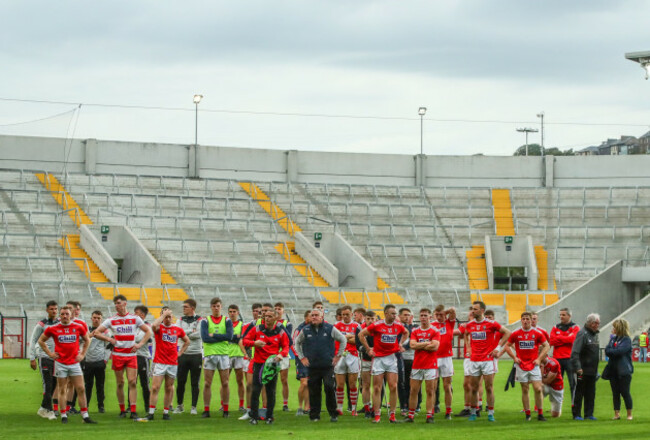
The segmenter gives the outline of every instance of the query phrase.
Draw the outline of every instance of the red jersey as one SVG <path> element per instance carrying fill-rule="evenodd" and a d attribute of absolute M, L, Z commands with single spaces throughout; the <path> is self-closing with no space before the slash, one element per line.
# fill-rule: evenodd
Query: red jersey
<path fill-rule="evenodd" d="M 144 323 L 141 318 L 135 315 L 127 313 L 125 316 L 115 315 L 113 317 L 106 319 L 102 325 L 107 329 L 112 331 L 113 337 L 117 342 L 117 344 L 113 350 L 113 355 L 128 356 L 134 356 L 137 354 L 131 351 L 136 344 L 135 339 L 138 330 Z"/>
<path fill-rule="evenodd" d="M 440 345 L 437 351 L 437 358 L 448 357 L 453 356 L 453 333 L 456 321 L 446 320 L 441 323 L 437 321 L 432 322 L 431 325 L 439 332 L 440 336 Z"/>
<path fill-rule="evenodd" d="M 414 358 L 412 366 L 413 369 L 434 369 L 438 368 L 437 361 L 437 352 L 420 349 L 421 350 L 415 350 Z M 441 341 L 441 334 L 435 327 L 431 326 L 425 330 L 420 327 L 416 328 L 411 331 L 411 340 L 419 343 L 422 342 Z"/>
<path fill-rule="evenodd" d="M 72 321 L 75 324 L 82 326 L 85 330 L 87 333 L 88 331 L 88 326 L 85 321 L 84 321 L 79 318 L 73 318 Z"/>
<path fill-rule="evenodd" d="M 499 332 L 501 325 L 497 322 L 484 318 L 484 320 L 480 322 L 473 320 L 467 323 L 464 330 L 470 335 L 470 345 L 471 351 L 470 356 L 470 360 L 474 362 L 479 362 L 493 360 L 492 352 L 494 351 L 495 347 L 494 340 L 495 336 L 495 332 Z"/>
<path fill-rule="evenodd" d="M 557 359 L 565 359 L 570 358 L 574 340 L 580 328 L 579 326 L 574 324 L 570 326 L 559 324 L 552 328 L 549 337 L 549 344 L 554 348 L 553 353 L 553 357 Z M 561 329 L 566 328 L 566 331 Z"/>
<path fill-rule="evenodd" d="M 80 338 L 88 332 L 80 325 L 72 322 L 67 325 L 60 323 L 46 328 L 43 333 L 47 336 L 53 338 L 55 346 L 55 353 L 59 354 L 59 358 L 55 360 L 61 364 L 70 365 L 77 363 L 76 357 L 80 351 Z"/>
<path fill-rule="evenodd" d="M 550 373 L 555 373 L 557 374 L 555 379 L 550 385 L 551 388 L 555 390 L 563 390 L 563 377 L 561 367 L 558 361 L 552 357 L 548 356 L 546 365 L 543 366 L 543 376 L 546 377 Z"/>
<path fill-rule="evenodd" d="M 507 341 L 515 347 L 516 355 L 521 360 L 519 367 L 524 371 L 531 371 L 534 367 L 534 361 L 539 357 L 539 347 L 547 340 L 542 333 L 532 328 L 527 331 L 522 328 L 512 331 L 512 333 Z"/>
<path fill-rule="evenodd" d="M 289 339 L 287 334 L 282 325 L 276 323 L 272 329 L 266 329 L 265 324 L 258 325 L 251 329 L 243 339 L 243 345 L 246 347 L 254 347 L 255 341 L 260 340 L 267 344 L 262 347 L 255 347 L 253 358 L 253 362 L 258 363 L 264 363 L 270 356 L 280 354 L 284 357 L 288 357 L 289 347 Z"/>
<path fill-rule="evenodd" d="M 338 330 L 347 337 L 349 335 L 356 335 L 361 329 L 360 325 L 354 321 L 352 321 L 348 324 L 345 324 L 342 320 L 333 325 Z M 358 357 L 359 355 L 357 348 L 356 343 L 352 343 L 348 342 L 345 350 L 350 354 Z M 335 341 L 335 353 L 338 353 L 340 343 L 337 341 Z"/>
<path fill-rule="evenodd" d="M 538 331 L 543 334 L 547 341 L 550 341 L 550 337 L 548 332 L 543 328 L 539 327 L 534 327 L 532 328 Z"/>
<path fill-rule="evenodd" d="M 384 357 L 399 352 L 400 348 L 400 335 L 408 331 L 406 329 L 400 322 L 395 321 L 391 324 L 386 324 L 384 320 L 380 320 L 373 323 L 366 328 L 373 338 L 373 350 L 376 357 Z"/>
<path fill-rule="evenodd" d="M 181 327 L 174 325 L 168 327 L 163 324 L 161 324 L 157 331 L 154 331 L 155 343 L 155 350 L 153 362 L 168 365 L 178 365 L 178 340 L 187 335 Z"/>

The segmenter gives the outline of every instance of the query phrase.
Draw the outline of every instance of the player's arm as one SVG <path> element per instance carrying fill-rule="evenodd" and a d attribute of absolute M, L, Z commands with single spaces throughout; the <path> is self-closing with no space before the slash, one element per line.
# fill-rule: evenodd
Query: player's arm
<path fill-rule="evenodd" d="M 425 349 L 428 343 L 426 342 L 417 342 L 415 338 L 411 338 L 410 340 L 409 347 L 414 350 L 421 350 Z"/>
<path fill-rule="evenodd" d="M 290 345 L 289 338 L 286 332 L 282 332 L 284 333 L 281 333 L 280 342 L 280 351 L 276 358 L 279 361 L 285 358 L 289 355 L 289 349 Z"/>
<path fill-rule="evenodd" d="M 305 356 L 303 350 L 303 344 L 305 339 L 304 334 L 304 329 L 294 339 L 294 348 L 300 361 L 305 367 L 309 367 L 309 360 Z"/>
<path fill-rule="evenodd" d="M 55 360 L 59 358 L 59 354 L 58 353 L 54 353 L 50 351 L 45 342 L 49 339 L 49 334 L 48 336 L 46 332 L 43 332 L 39 338 L 38 343 L 41 348 L 51 359 L 55 359 Z"/>
<path fill-rule="evenodd" d="M 166 309 L 156 320 L 155 319 L 151 325 L 152 331 L 157 332 L 158 331 L 164 319 L 172 314 L 172 310 L 170 309 Z"/>
<path fill-rule="evenodd" d="M 334 327 L 332 331 L 332 335 L 335 340 L 339 342 L 339 348 L 333 359 L 332 365 L 336 365 L 345 352 L 347 345 L 348 338 L 340 331 L 335 327 Z"/>
<path fill-rule="evenodd" d="M 405 351 L 405 344 L 407 344 L 408 343 L 410 338 L 410 334 L 409 330 L 405 327 L 404 326 L 404 330 L 401 335 L 400 346 L 400 350 L 401 352 Z"/>
<path fill-rule="evenodd" d="M 30 356 L 30 366 L 33 370 L 37 370 L 36 357 L 36 348 L 39 344 L 38 343 L 39 338 L 43 333 L 43 327 L 38 323 L 34 328 L 31 338 L 30 353 L 29 358 Z"/>
<path fill-rule="evenodd" d="M 183 345 L 180 350 L 178 354 L 179 357 L 182 356 L 189 346 L 190 342 L 190 338 L 189 338 L 186 333 L 181 339 L 183 341 Z"/>
<path fill-rule="evenodd" d="M 365 327 L 359 334 L 359 340 L 363 346 L 365 350 L 367 355 L 371 357 L 374 357 L 374 352 L 372 348 L 368 345 L 367 338 L 368 337 L 370 336 L 370 332 L 368 330 L 369 327 Z"/>
<path fill-rule="evenodd" d="M 495 358 L 501 358 L 505 352 L 506 353 L 515 361 L 515 363 L 519 363 L 519 359 L 517 359 L 515 354 L 511 351 L 512 343 L 509 341 L 507 341 L 502 348 L 498 353 Z"/>
<path fill-rule="evenodd" d="M 471 356 L 471 337 L 470 332 L 466 331 L 465 331 L 463 335 L 464 341 L 464 345 L 467 349 L 466 350 L 466 354 L 467 356 Z"/>
<path fill-rule="evenodd" d="M 543 376 L 542 381 L 543 384 L 547 385 L 551 385 L 556 378 L 557 377 L 557 373 L 555 372 L 550 372 L 545 376 Z"/>
<path fill-rule="evenodd" d="M 455 322 L 457 317 L 456 310 L 454 307 L 450 307 L 446 312 L 448 321 L 451 321 Z"/>
<path fill-rule="evenodd" d="M 501 326 L 498 330 L 501 335 L 502 335 L 500 340 L 499 341 L 498 345 L 493 352 L 493 355 L 497 355 L 499 353 L 499 349 L 503 347 L 506 343 L 511 335 L 511 331 L 506 328 L 507 327 Z"/>
<path fill-rule="evenodd" d="M 94 337 L 100 340 L 108 343 L 114 346 L 117 344 L 117 341 L 113 338 L 106 334 L 107 327 L 102 324 L 102 325 L 93 331 L 93 337 Z"/>
<path fill-rule="evenodd" d="M 550 350 L 550 346 L 547 340 L 542 345 L 542 349 L 540 350 L 538 358 L 533 363 L 537 366 L 541 365 L 541 362 Z"/>

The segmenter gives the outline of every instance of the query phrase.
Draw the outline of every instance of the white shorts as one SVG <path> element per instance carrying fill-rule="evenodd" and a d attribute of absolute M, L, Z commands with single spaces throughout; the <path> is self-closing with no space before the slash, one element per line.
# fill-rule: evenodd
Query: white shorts
<path fill-rule="evenodd" d="M 442 357 L 437 359 L 439 374 L 442 378 L 448 377 L 452 377 L 454 374 L 453 359 L 452 355 L 447 357 Z"/>
<path fill-rule="evenodd" d="M 348 353 L 341 358 L 334 368 L 334 374 L 358 374 L 360 371 L 360 362 L 358 357 Z"/>
<path fill-rule="evenodd" d="M 290 358 L 287 354 L 287 357 L 283 357 L 280 363 L 280 369 L 281 371 L 288 370 L 290 367 Z"/>
<path fill-rule="evenodd" d="M 152 376 L 166 376 L 174 378 L 178 377 L 177 376 L 178 365 L 172 365 L 157 363 L 153 363 L 153 367 Z"/>
<path fill-rule="evenodd" d="M 418 380 L 422 381 L 437 380 L 438 376 L 439 369 L 412 369 L 411 374 L 411 380 Z"/>
<path fill-rule="evenodd" d="M 372 371 L 372 361 L 362 360 L 361 363 L 361 371 L 364 372 L 368 372 Z"/>
<path fill-rule="evenodd" d="M 473 377 L 482 376 L 495 374 L 496 370 L 495 360 L 483 361 L 473 361 L 469 360 L 469 376 L 475 376 Z"/>
<path fill-rule="evenodd" d="M 78 376 L 82 376 L 83 374 L 80 363 L 69 364 L 64 364 L 54 361 L 54 376 L 62 378 Z"/>
<path fill-rule="evenodd" d="M 245 362 L 243 356 L 239 356 L 235 357 L 229 357 L 230 367 L 232 369 L 238 370 L 239 369 L 243 369 L 244 367 Z"/>
<path fill-rule="evenodd" d="M 470 364 L 470 359 L 468 358 L 464 358 L 463 366 L 464 372 L 464 376 L 470 376 L 470 368 L 469 370 Z"/>
<path fill-rule="evenodd" d="M 547 385 L 543 385 L 543 390 L 544 396 L 548 395 L 551 405 L 551 412 L 561 413 L 562 407 L 564 390 L 556 390 Z"/>
<path fill-rule="evenodd" d="M 398 373 L 398 368 L 397 359 L 394 353 L 390 355 L 381 357 L 375 357 L 372 362 L 372 367 L 371 372 L 372 376 L 387 373 Z"/>
<path fill-rule="evenodd" d="M 515 364 L 515 368 L 516 372 L 515 378 L 516 382 L 525 383 L 537 381 L 541 381 L 542 379 L 541 371 L 539 366 L 535 366 L 532 370 L 528 371 L 522 370 L 519 365 Z"/>
<path fill-rule="evenodd" d="M 230 367 L 230 361 L 228 355 L 211 355 L 204 358 L 203 367 L 206 370 L 228 370 Z"/>
<path fill-rule="evenodd" d="M 242 357 L 242 367 L 243 371 L 248 372 L 250 361 L 251 363 L 250 359 L 247 359 Z"/>

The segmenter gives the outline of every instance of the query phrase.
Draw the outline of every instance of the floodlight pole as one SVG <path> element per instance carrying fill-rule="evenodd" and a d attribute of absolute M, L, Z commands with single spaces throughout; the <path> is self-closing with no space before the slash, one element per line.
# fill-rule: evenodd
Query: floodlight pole
<path fill-rule="evenodd" d="M 544 141 L 544 117 L 545 115 L 543 111 L 536 115 L 541 119 L 541 156 L 543 157 L 545 152 Z"/>
<path fill-rule="evenodd" d="M 423 155 L 423 118 L 426 113 L 427 109 L 426 107 L 420 107 L 418 111 L 419 116 L 420 114 L 421 120 L 421 148 L 420 155 Z"/>
<path fill-rule="evenodd" d="M 533 132 L 538 132 L 539 130 L 531 128 L 517 128 L 516 131 L 525 133 L 525 155 L 528 156 L 528 133 Z"/>

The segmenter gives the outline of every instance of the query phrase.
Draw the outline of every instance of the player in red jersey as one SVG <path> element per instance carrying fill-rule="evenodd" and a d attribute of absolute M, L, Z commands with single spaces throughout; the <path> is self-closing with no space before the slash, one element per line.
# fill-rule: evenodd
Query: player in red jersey
<path fill-rule="evenodd" d="M 403 346 L 408 340 L 408 331 L 401 323 L 396 322 L 397 312 L 394 305 L 389 304 L 384 307 L 384 319 L 373 323 L 359 333 L 359 338 L 366 351 L 373 359 L 372 363 L 373 389 L 373 405 L 375 416 L 372 423 L 379 423 L 381 412 L 381 395 L 385 379 L 388 384 L 390 408 L 389 422 L 396 423 L 395 414 L 397 399 L 398 366 L 395 353 L 405 351 Z M 373 347 L 369 347 L 367 339 L 370 335 L 373 339 Z"/>
<path fill-rule="evenodd" d="M 551 405 L 551 416 L 555 418 L 560 417 L 563 403 L 564 386 L 563 377 L 560 364 L 557 360 L 547 355 L 541 362 L 542 373 L 543 393 L 544 397 L 548 395 Z"/>
<path fill-rule="evenodd" d="M 484 317 L 485 305 L 482 301 L 474 301 L 472 307 L 473 320 L 467 323 L 465 327 L 465 343 L 470 345 L 469 353 L 470 357 L 469 372 L 471 379 L 471 405 L 469 420 L 475 422 L 478 408 L 478 395 L 480 384 L 480 377 L 483 376 L 485 383 L 485 389 L 487 396 L 488 421 L 494 422 L 494 390 L 493 385 L 495 370 L 494 355 L 498 354 L 499 350 L 494 348 L 494 333 L 499 332 L 502 336 L 499 345 L 503 345 L 510 335 L 510 331 L 495 321 L 488 320 Z"/>
<path fill-rule="evenodd" d="M 471 413 L 471 376 L 469 372 L 470 361 L 469 352 L 469 345 L 464 341 L 465 329 L 466 323 L 458 326 L 453 332 L 454 336 L 460 336 L 463 341 L 463 365 L 464 379 L 463 383 L 464 397 L 464 409 L 454 416 L 458 417 L 468 417 Z M 483 378 L 481 376 L 479 386 L 479 406 L 482 406 L 484 384 Z M 469 306 L 468 322 L 472 320 L 472 306 Z M 480 414 L 480 410 L 477 414 Z"/>
<path fill-rule="evenodd" d="M 361 364 L 361 383 L 362 389 L 363 409 L 366 418 L 373 418 L 372 403 L 371 386 L 372 377 L 371 373 L 372 367 L 372 357 L 368 354 L 357 336 L 357 345 L 360 346 Z M 367 311 L 364 316 L 365 320 L 363 325 L 361 327 L 362 330 L 376 321 L 378 318 L 375 312 L 371 311 Z"/>
<path fill-rule="evenodd" d="M 411 331 L 410 342 L 410 346 L 414 351 L 413 367 L 411 372 L 408 416 L 406 417 L 405 422 L 413 423 L 418 399 L 418 395 L 422 386 L 422 381 L 425 381 L 426 397 L 426 408 L 427 412 L 426 423 L 434 423 L 435 392 L 437 385 L 438 373 L 437 352 L 440 346 L 441 334 L 435 327 L 431 325 L 431 310 L 426 308 L 420 309 L 420 327 L 416 328 Z"/>
<path fill-rule="evenodd" d="M 546 355 L 550 348 L 548 342 L 542 333 L 532 328 L 532 317 L 530 312 L 525 312 L 521 314 L 521 328 L 512 332 L 505 345 L 498 354 L 500 358 L 506 351 L 513 359 L 515 363 L 516 375 L 516 381 L 521 384 L 522 394 L 522 401 L 526 417 L 526 421 L 530 421 L 531 417 L 529 391 L 529 386 L 532 382 L 535 398 L 535 402 L 538 413 L 538 421 L 547 421 L 543 414 L 542 403 L 543 399 L 542 390 L 542 374 L 540 368 L 541 361 Z M 510 349 L 513 345 L 515 348 L 515 354 Z"/>
<path fill-rule="evenodd" d="M 89 418 L 82 370 L 79 363 L 84 359 L 90 344 L 90 340 L 87 330 L 83 327 L 72 322 L 72 308 L 68 306 L 63 306 L 60 312 L 60 323 L 46 328 L 38 340 L 39 347 L 51 358 L 55 360 L 54 374 L 57 379 L 57 389 L 60 401 L 65 401 L 67 394 L 67 385 L 69 381 L 73 384 L 78 396 L 84 423 L 94 424 L 96 422 Z M 67 408 L 62 407 L 60 410 L 62 423 L 68 423 Z M 54 341 L 54 353 L 47 347 L 46 342 L 51 337 Z M 83 348 L 80 352 L 80 341 L 84 341 Z"/>
<path fill-rule="evenodd" d="M 112 360 L 112 365 L 116 378 L 116 394 L 120 409 L 119 418 L 126 418 L 126 410 L 124 394 L 124 372 L 125 368 L 128 382 L 128 394 L 132 419 L 138 419 L 136 411 L 137 393 L 137 363 L 136 354 L 137 350 L 147 343 L 153 333 L 140 317 L 129 313 L 127 309 L 127 298 L 122 295 L 116 295 L 113 300 L 117 314 L 105 320 L 93 333 L 93 337 L 108 342 L 113 345 Z M 146 334 L 139 343 L 134 342 L 139 328 Z M 111 330 L 113 337 L 105 335 L 106 330 Z"/>
<path fill-rule="evenodd" d="M 152 328 L 155 338 L 155 350 L 153 362 L 152 383 L 149 412 L 147 419 L 151 421 L 154 420 L 154 415 L 159 392 L 163 381 L 165 382 L 164 407 L 163 420 L 170 420 L 169 411 L 172 402 L 174 389 L 174 383 L 177 375 L 178 363 L 178 357 L 183 355 L 189 344 L 189 338 L 181 327 L 173 324 L 173 317 L 172 310 L 167 307 L 162 307 L 160 316 L 152 323 Z M 179 337 L 183 341 L 183 345 L 178 352 L 178 341 Z"/>
<path fill-rule="evenodd" d="M 439 331 L 440 335 L 440 346 L 436 354 L 437 358 L 439 375 L 442 379 L 445 396 L 445 405 L 446 407 L 445 418 L 450 420 L 452 411 L 452 379 L 454 374 L 453 361 L 453 345 L 454 329 L 456 325 L 456 310 L 452 307 L 446 310 L 443 304 L 439 304 L 434 311 L 434 320 L 431 325 Z"/>
<path fill-rule="evenodd" d="M 361 330 L 361 326 L 352 320 L 352 307 L 345 305 L 341 308 L 341 315 L 342 319 L 333 326 L 342 333 L 348 340 L 344 354 L 334 368 L 334 372 L 336 376 L 336 390 L 337 408 L 339 415 L 344 414 L 342 410 L 345 393 L 345 382 L 347 377 L 349 392 L 349 402 L 352 408 L 352 416 L 357 416 L 356 406 L 357 406 L 358 393 L 357 382 L 360 370 L 360 362 L 359 355 L 356 344 L 356 336 Z M 335 353 L 338 353 L 339 343 L 335 341 Z"/>

